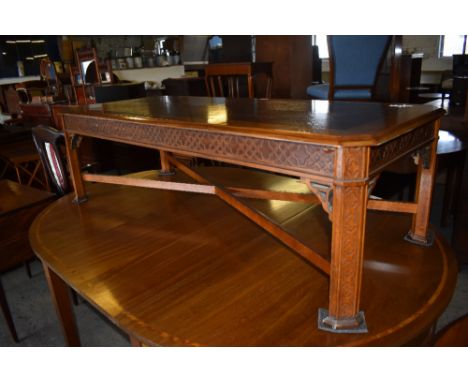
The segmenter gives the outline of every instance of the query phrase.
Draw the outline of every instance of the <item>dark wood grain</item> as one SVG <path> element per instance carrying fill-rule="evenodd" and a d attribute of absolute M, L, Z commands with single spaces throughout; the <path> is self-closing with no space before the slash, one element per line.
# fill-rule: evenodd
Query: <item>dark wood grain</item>
<path fill-rule="evenodd" d="M 33 248 L 44 264 L 135 340 L 152 345 L 270 346 L 400 345 L 414 342 L 426 335 L 449 302 L 455 285 L 456 269 L 452 254 L 446 243 L 438 235 L 434 247 L 415 246 L 402 239 L 411 220 L 407 215 L 367 212 L 368 228 L 366 232 L 360 305 L 365 312 L 369 332 L 365 334 L 335 334 L 317 330 L 317 308 L 327 306 L 329 282 L 328 278 L 254 224 L 214 196 L 94 183 L 88 187 L 90 198 L 86 204 L 71 204 L 72 194 L 54 203 L 37 218 L 30 231 L 30 240 Z M 326 256 L 330 251 L 332 225 L 320 205 L 280 201 L 248 200 L 250 204 L 295 234 L 316 251 Z M 229 187 L 260 188 L 281 191 L 307 192 L 307 187 L 294 179 L 252 171 L 217 167 L 199 169 L 203 176 Z M 188 177 L 180 173 L 169 180 L 187 181 Z M 148 172 L 139 176 L 159 180 L 155 173 Z"/>
<path fill-rule="evenodd" d="M 434 342 L 434 346 L 441 347 L 464 347 L 468 346 L 468 315 L 464 315 L 448 325 L 440 331 L 436 337 Z"/>
<path fill-rule="evenodd" d="M 71 162 L 71 172 L 75 189 L 76 200 L 83 201 L 87 199 L 86 188 L 79 170 L 78 147 L 74 143 L 79 136 L 98 138 L 157 149 L 163 153 L 161 165 L 166 174 L 170 171 L 170 158 L 175 154 L 205 158 L 300 177 L 320 199 L 333 224 L 331 252 L 331 265 L 324 262 L 298 240 L 269 220 L 256 213 L 230 193 L 225 192 L 222 185 L 215 183 L 218 196 L 284 243 L 288 245 L 327 273 L 330 268 L 330 288 L 328 314 L 324 330 L 333 330 L 355 328 L 365 330 L 359 307 L 367 202 L 370 190 L 382 169 L 405 155 L 417 152 L 423 164 L 418 179 L 417 200 L 412 227 L 406 238 L 415 244 L 432 245 L 428 221 L 435 167 L 435 148 L 442 109 L 404 105 L 311 101 L 269 101 L 190 97 L 159 97 L 142 100 L 100 105 L 73 110 L 64 116 L 68 155 Z M 205 184 L 203 177 L 195 176 L 195 180 Z M 402 211 L 400 206 L 393 211 Z"/>
<path fill-rule="evenodd" d="M 53 194 L 49 192 L 26 186 L 9 180 L 4 179 L 0 181 L 0 216 L 6 214 L 15 212 L 23 208 L 28 207 L 52 198 Z"/>
<path fill-rule="evenodd" d="M 390 104 L 316 101 L 304 100 L 262 100 L 196 97 L 152 97 L 79 107 L 65 112 L 65 125 L 69 113 L 124 120 L 139 123 L 147 122 L 161 126 L 175 127 L 184 121 L 184 129 L 200 127 L 214 131 L 228 132 L 253 136 L 284 138 L 290 140 L 335 144 L 372 145 L 381 144 L 426 123 L 438 118 L 444 114 L 443 109 L 428 105 L 409 105 L 405 107 L 397 107 Z"/>

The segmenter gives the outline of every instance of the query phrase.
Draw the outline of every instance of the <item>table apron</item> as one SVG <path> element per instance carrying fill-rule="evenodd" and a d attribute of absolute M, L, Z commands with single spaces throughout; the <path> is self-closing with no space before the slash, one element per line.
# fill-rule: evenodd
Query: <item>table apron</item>
<path fill-rule="evenodd" d="M 216 160 L 279 172 L 286 174 L 298 176 L 306 175 L 321 178 L 328 178 L 328 184 L 334 177 L 334 171 L 337 147 L 332 145 L 324 145 L 305 142 L 285 140 L 274 138 L 262 138 L 237 134 L 230 132 L 204 131 L 193 128 L 171 127 L 142 123 L 75 115 L 64 115 L 65 127 L 67 134 L 93 137 L 182 154 Z"/>
<path fill-rule="evenodd" d="M 436 136 L 436 131 L 435 124 L 432 122 L 418 128 L 378 146 L 371 147 L 370 158 L 370 174 L 375 174 L 381 171 L 385 167 L 406 155 L 410 154 L 418 149 L 429 145 L 433 141 Z"/>

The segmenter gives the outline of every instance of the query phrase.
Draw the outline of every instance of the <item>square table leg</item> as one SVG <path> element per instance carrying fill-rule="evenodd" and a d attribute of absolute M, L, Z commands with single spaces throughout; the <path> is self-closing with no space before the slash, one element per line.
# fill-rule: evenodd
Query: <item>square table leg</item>
<path fill-rule="evenodd" d="M 344 148 L 339 150 L 336 168 L 336 180 L 333 189 L 331 265 L 329 296 L 329 310 L 321 309 L 319 313 L 319 329 L 335 332 L 367 332 L 364 316 L 364 313 L 359 311 L 365 232 L 368 191 L 369 182 L 367 178 L 369 163 L 369 148 Z"/>
<path fill-rule="evenodd" d="M 60 322 L 67 346 L 80 346 L 80 341 L 70 297 L 70 289 L 66 283 L 46 265 L 44 264 L 44 271 L 48 284 L 54 305 Z"/>
<path fill-rule="evenodd" d="M 70 135 L 65 132 L 65 138 L 67 157 L 69 161 L 70 176 L 72 181 L 73 187 L 75 193 L 75 197 L 74 202 L 78 204 L 85 202 L 87 199 L 86 189 L 82 178 L 80 162 L 78 152 L 78 140 L 75 140 L 75 137 Z"/>
<path fill-rule="evenodd" d="M 416 212 L 413 216 L 412 225 L 410 230 L 405 238 L 408 241 L 417 244 L 427 246 L 432 246 L 434 238 L 429 226 L 429 222 L 433 189 L 436 171 L 436 157 L 438 137 L 438 133 L 440 125 L 440 121 L 436 121 L 435 136 L 431 144 L 427 147 L 419 150 L 417 157 L 418 158 L 417 165 L 418 165 L 415 196 Z"/>

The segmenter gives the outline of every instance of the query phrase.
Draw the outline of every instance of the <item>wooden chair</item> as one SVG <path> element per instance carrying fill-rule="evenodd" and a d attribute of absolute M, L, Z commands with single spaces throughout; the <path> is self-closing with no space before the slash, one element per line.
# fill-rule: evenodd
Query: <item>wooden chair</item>
<path fill-rule="evenodd" d="M 40 73 L 41 77 L 47 84 L 47 91 L 49 95 L 56 96 L 61 96 L 63 93 L 63 88 L 62 83 L 60 79 L 57 74 L 54 63 L 48 58 L 43 58 L 40 63 Z"/>
<path fill-rule="evenodd" d="M 115 82 L 115 77 L 112 72 L 112 68 L 110 63 L 108 60 L 104 63 L 100 62 L 95 48 L 82 48 L 75 51 L 75 59 L 76 67 L 70 66 L 70 76 L 75 97 L 78 104 L 90 104 L 95 103 L 94 86 L 96 84 L 100 85 L 104 82 L 113 83 Z"/>
<path fill-rule="evenodd" d="M 33 143 L 31 141 L 30 136 L 26 139 L 0 145 L 0 159 L 3 163 L 3 167 L 0 174 L 0 178 L 6 176 L 8 170 L 13 169 L 16 175 L 16 179 L 19 184 L 24 184 L 28 186 L 35 185 L 41 185 L 39 186 L 45 189 L 49 188 L 46 180 L 45 182 L 41 175 L 41 163 L 38 155 Z"/>
<path fill-rule="evenodd" d="M 72 191 L 72 189 L 67 170 L 66 162 L 63 151 L 64 141 L 64 133 L 49 126 L 37 126 L 32 129 L 32 136 L 43 165 L 46 170 L 48 176 L 49 182 L 52 186 L 53 190 L 57 196 L 62 196 Z M 72 288 L 72 297 L 75 305 L 78 305 L 78 297 Z M 92 165 L 86 165 L 81 170 L 83 171 L 92 169 Z"/>
<path fill-rule="evenodd" d="M 205 82 L 207 93 L 210 97 L 233 97 L 237 98 L 246 94 L 248 98 L 254 98 L 254 76 L 261 74 L 266 75 L 267 79 L 266 87 L 264 95 L 265 98 L 271 98 L 272 84 L 272 63 L 252 63 L 246 62 L 244 63 L 230 63 L 210 64 L 205 66 Z"/>
<path fill-rule="evenodd" d="M 62 196 L 72 191 L 72 185 L 69 179 L 68 167 L 66 162 L 65 151 L 64 132 L 48 126 L 41 125 L 32 128 L 32 134 L 33 140 L 43 166 L 47 174 L 49 183 L 53 192 L 58 196 Z M 97 168 L 97 163 L 88 163 L 81 166 L 81 171 L 93 171 Z"/>
<path fill-rule="evenodd" d="M 51 99 L 51 103 L 62 103 L 66 101 L 70 105 L 72 97 L 71 96 L 70 81 L 68 77 L 64 75 L 60 75 L 57 71 L 54 63 L 48 58 L 43 58 L 40 63 L 40 73 L 42 80 L 46 82 L 47 86 L 47 94 Z"/>
<path fill-rule="evenodd" d="M 64 134 L 60 131 L 47 126 L 41 126 L 33 127 L 32 132 L 33 140 L 40 157 L 42 164 L 46 171 L 49 182 L 55 192 L 59 197 L 71 191 L 70 183 L 68 177 L 62 151 L 61 152 L 60 145 L 64 145 Z"/>
<path fill-rule="evenodd" d="M 15 87 L 17 93 L 20 101 L 20 103 L 24 104 L 31 103 L 35 97 L 41 98 L 47 96 L 47 82 L 40 80 L 33 80 L 31 81 L 27 81 L 20 83 L 16 84 Z"/>
<path fill-rule="evenodd" d="M 317 99 L 340 100 L 338 99 L 355 100 L 370 100 L 374 99 L 377 77 L 381 68 L 392 40 L 391 36 L 375 35 L 351 36 L 348 35 L 344 36 L 328 36 L 328 44 L 330 60 L 330 75 L 329 84 L 320 84 L 307 87 L 307 94 L 313 98 Z"/>

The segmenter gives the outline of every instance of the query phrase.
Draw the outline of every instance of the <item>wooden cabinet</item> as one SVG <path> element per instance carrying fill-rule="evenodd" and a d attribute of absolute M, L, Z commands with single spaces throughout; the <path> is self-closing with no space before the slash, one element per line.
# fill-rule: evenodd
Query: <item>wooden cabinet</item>
<path fill-rule="evenodd" d="M 418 94 L 426 89 L 421 87 L 420 81 L 421 79 L 422 56 L 418 55 L 404 54 L 401 57 L 400 82 L 400 89 L 398 101 L 406 103 L 414 103 L 418 101 Z"/>
<path fill-rule="evenodd" d="M 256 62 L 273 62 L 273 81 L 272 98 L 281 98 L 307 99 L 306 89 L 312 82 L 312 51 L 311 36 L 256 36 L 255 49 Z"/>

